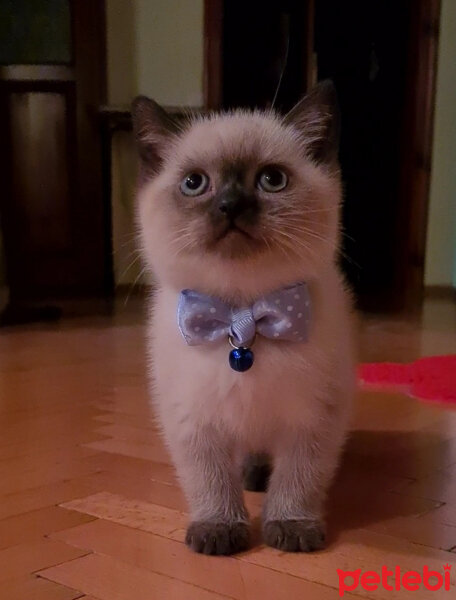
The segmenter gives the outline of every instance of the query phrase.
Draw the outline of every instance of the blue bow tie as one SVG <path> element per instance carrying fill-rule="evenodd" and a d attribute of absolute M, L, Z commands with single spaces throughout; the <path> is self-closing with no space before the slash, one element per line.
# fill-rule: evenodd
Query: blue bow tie
<path fill-rule="evenodd" d="M 214 342 L 231 337 L 236 346 L 245 347 L 251 344 L 257 333 L 267 338 L 299 342 L 307 341 L 311 314 L 310 296 L 306 283 L 299 283 L 292 286 L 280 289 L 260 298 L 252 306 L 233 307 L 219 299 L 191 290 L 183 290 L 180 295 L 177 314 L 179 328 L 188 345 L 198 345 Z"/>

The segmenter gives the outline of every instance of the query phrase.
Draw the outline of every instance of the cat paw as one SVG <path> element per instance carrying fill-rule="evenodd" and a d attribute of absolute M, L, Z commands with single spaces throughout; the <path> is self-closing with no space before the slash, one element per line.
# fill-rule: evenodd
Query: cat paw
<path fill-rule="evenodd" d="M 325 530 L 323 524 L 318 521 L 302 519 L 304 520 L 275 520 L 264 523 L 263 530 L 264 537 L 266 544 L 273 547 L 284 551 L 293 552 L 310 552 L 324 548 L 325 544 Z"/>
<path fill-rule="evenodd" d="M 247 524 L 241 522 L 231 523 L 198 521 L 190 524 L 187 531 L 185 541 L 188 546 L 196 552 L 211 555 L 230 555 L 244 550 L 248 547 L 249 539 L 249 530 Z"/>

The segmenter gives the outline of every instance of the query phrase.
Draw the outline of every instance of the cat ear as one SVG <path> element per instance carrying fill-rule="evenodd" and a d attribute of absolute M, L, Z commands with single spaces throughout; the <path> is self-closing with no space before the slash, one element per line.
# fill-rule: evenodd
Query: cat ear
<path fill-rule="evenodd" d="M 144 165 L 152 172 L 158 169 L 163 156 L 163 150 L 169 141 L 170 137 L 178 131 L 178 126 L 176 122 L 158 103 L 144 96 L 139 96 L 133 100 L 131 111 L 133 124 L 133 130 L 138 147 L 139 153 Z"/>
<path fill-rule="evenodd" d="M 298 132 L 301 138 L 305 152 L 311 159 L 320 164 L 333 165 L 337 162 L 340 130 L 340 119 L 336 91 L 333 83 L 329 80 L 324 80 L 316 85 L 284 118 L 285 123 L 293 126 Z"/>

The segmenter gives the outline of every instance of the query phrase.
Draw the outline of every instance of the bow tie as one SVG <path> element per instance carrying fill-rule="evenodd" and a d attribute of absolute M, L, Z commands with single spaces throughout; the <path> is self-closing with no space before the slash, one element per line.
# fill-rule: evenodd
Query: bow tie
<path fill-rule="evenodd" d="M 253 363 L 253 354 L 248 346 L 252 344 L 257 333 L 267 338 L 299 342 L 307 341 L 311 313 L 310 296 L 306 283 L 299 283 L 292 286 L 283 288 L 261 297 L 250 306 L 234 307 L 215 297 L 209 296 L 193 290 L 183 290 L 180 295 L 177 315 L 179 328 L 188 345 L 197 345 L 211 343 L 224 339 L 229 339 L 232 346 L 238 352 L 233 355 L 234 349 L 230 354 L 230 365 L 236 370 L 247 370 Z M 231 362 L 240 354 L 247 358 L 244 364 L 245 368 L 236 368 Z"/>

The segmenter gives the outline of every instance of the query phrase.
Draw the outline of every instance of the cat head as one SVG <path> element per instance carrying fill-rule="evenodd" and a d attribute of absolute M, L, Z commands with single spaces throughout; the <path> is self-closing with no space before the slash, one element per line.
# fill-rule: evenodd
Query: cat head
<path fill-rule="evenodd" d="M 222 295 L 255 295 L 273 287 L 315 277 L 330 263 L 334 262 L 337 249 L 340 195 L 340 180 L 337 160 L 339 125 L 334 87 L 329 81 L 319 84 L 284 117 L 272 112 L 248 111 L 240 110 L 177 121 L 152 100 L 141 96 L 134 101 L 132 110 L 134 129 L 140 156 L 139 200 L 138 211 L 142 245 L 149 265 L 160 280 L 168 281 L 178 287 L 190 287 Z"/>

